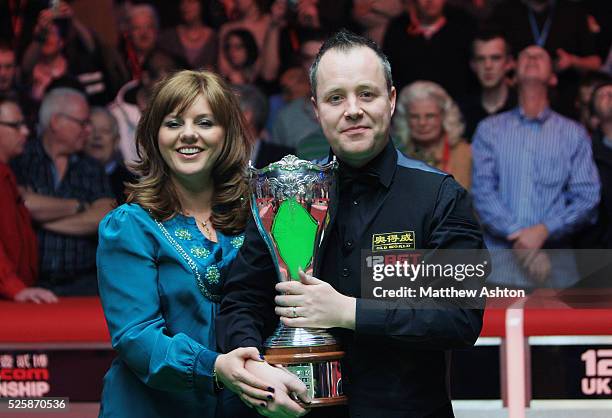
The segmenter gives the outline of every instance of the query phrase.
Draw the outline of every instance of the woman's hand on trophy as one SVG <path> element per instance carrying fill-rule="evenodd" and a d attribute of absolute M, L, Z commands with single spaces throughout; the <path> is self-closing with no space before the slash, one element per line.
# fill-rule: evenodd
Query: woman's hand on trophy
<path fill-rule="evenodd" d="M 263 379 L 249 372 L 246 367 L 247 362 L 257 362 L 263 364 L 265 363 L 261 358 L 258 350 L 254 347 L 247 348 L 238 348 L 226 354 L 222 354 L 218 356 L 215 362 L 214 368 L 218 382 L 227 388 L 238 394 L 241 400 L 250 407 L 265 407 L 267 403 L 274 400 L 274 391 L 271 379 Z"/>
<path fill-rule="evenodd" d="M 248 361 L 245 368 L 252 374 L 266 381 L 274 382 L 272 388 L 274 392 L 274 396 L 272 400 L 268 400 L 265 404 L 256 405 L 255 407 L 258 413 L 267 417 L 282 418 L 289 418 L 300 417 L 310 412 L 295 401 L 300 401 L 305 404 L 309 404 L 313 401 L 309 396 L 305 384 L 294 375 L 287 371 L 264 362 Z"/>
<path fill-rule="evenodd" d="M 285 325 L 291 327 L 324 328 L 324 329 L 337 327 L 341 328 L 354 329 L 355 325 L 356 299 L 339 293 L 328 283 L 300 271 L 300 282 L 294 281 L 279 282 L 275 289 L 283 294 L 275 297 L 276 306 L 275 311 Z"/>

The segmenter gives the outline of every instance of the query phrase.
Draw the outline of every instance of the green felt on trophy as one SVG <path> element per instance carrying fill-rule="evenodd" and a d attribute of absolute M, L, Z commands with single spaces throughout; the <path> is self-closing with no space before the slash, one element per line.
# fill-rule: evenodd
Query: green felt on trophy
<path fill-rule="evenodd" d="M 271 229 L 271 234 L 277 245 L 279 255 L 287 265 L 290 277 L 293 280 L 299 281 L 299 271 L 300 267 L 304 270 L 309 267 L 312 260 L 317 230 L 317 222 L 308 212 L 303 206 L 296 201 L 295 196 L 283 201 L 280 205 Z"/>

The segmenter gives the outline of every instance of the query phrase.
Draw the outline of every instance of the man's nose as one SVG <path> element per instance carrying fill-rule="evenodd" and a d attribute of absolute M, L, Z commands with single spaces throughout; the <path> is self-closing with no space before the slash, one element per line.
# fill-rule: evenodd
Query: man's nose
<path fill-rule="evenodd" d="M 363 115 L 363 112 L 358 101 L 356 97 L 349 97 L 346 102 L 345 117 L 352 119 L 355 119 Z"/>

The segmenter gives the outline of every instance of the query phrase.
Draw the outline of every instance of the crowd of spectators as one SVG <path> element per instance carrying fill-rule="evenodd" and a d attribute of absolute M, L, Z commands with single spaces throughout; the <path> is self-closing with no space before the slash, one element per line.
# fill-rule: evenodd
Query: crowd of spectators
<path fill-rule="evenodd" d="M 393 123 L 394 142 L 401 151 L 453 175 L 472 195 L 490 247 L 528 251 L 526 256 L 513 258 L 515 273 L 495 281 L 519 287 L 532 287 L 553 276 L 545 248 L 570 248 L 580 242 L 590 248 L 612 248 L 612 3 L 590 0 L 246 0 L 114 1 L 116 39 L 104 39 L 76 12 L 75 1 L 19 0 L 0 3 L 0 185 L 2 189 L 2 226 L 0 233 L 0 296 L 20 301 L 53 302 L 57 295 L 96 293 L 95 264 L 96 234 L 99 221 L 115 204 L 124 202 L 123 184 L 138 178 L 133 165 L 139 158 L 134 136 L 138 121 L 156 81 L 182 68 L 215 70 L 234 85 L 251 135 L 256 139 L 251 161 L 259 168 L 291 152 L 309 160 L 330 152 L 312 107 L 308 70 L 326 36 L 343 27 L 370 37 L 381 45 L 391 62 L 398 101 Z M 565 265 L 565 277 L 577 267 Z M 574 239 L 584 231 L 590 240 Z M 570 278 L 560 286 L 575 285 Z"/>

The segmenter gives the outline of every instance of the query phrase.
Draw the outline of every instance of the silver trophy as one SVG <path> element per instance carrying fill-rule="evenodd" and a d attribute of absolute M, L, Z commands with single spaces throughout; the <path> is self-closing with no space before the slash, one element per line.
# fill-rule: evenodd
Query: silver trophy
<path fill-rule="evenodd" d="M 299 268 L 312 275 L 315 260 L 329 221 L 330 192 L 335 183 L 335 174 L 338 164 L 335 159 L 326 165 L 320 165 L 289 155 L 262 169 L 249 168 L 251 196 L 251 208 L 258 228 L 270 251 L 280 281 L 299 280 Z M 264 343 L 266 349 L 265 358 L 269 363 L 282 365 L 301 379 L 306 385 L 313 400 L 312 407 L 345 404 L 348 399 L 343 395 L 340 360 L 344 355 L 337 340 L 327 331 L 320 329 L 286 327 L 281 322 L 273 334 Z"/>

